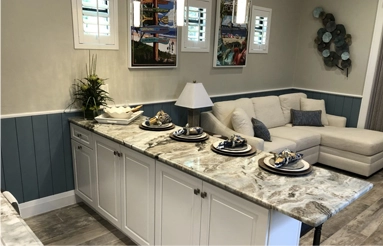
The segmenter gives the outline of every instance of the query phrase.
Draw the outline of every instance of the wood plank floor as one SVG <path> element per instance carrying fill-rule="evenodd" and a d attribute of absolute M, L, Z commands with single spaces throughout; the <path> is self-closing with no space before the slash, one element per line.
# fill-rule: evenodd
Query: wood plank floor
<path fill-rule="evenodd" d="M 363 179 L 374 184 L 373 189 L 324 223 L 322 228 L 321 245 L 383 245 L 383 169 L 369 178 L 364 178 L 350 173 L 342 172 L 336 169 L 332 169 L 325 166 L 317 165 L 321 167 L 346 174 L 354 177 Z M 312 230 L 302 237 L 301 236 L 300 245 L 312 245 L 314 230 Z"/>
<path fill-rule="evenodd" d="M 44 245 L 136 245 L 132 240 L 121 232 L 86 205 L 82 203 L 77 204 L 25 219 L 26 222 L 34 232 Z"/>
<path fill-rule="evenodd" d="M 45 245 L 135 245 L 134 242 L 83 203 L 80 203 L 33 217 L 24 220 Z M 321 245 L 383 245 L 383 170 L 364 180 L 374 183 L 374 188 L 365 195 L 328 220 L 323 226 L 322 230 Z M 300 241 L 300 245 L 311 245 L 313 238 L 313 230 L 302 237 Z M 360 178 L 362 178 L 349 173 L 345 173 L 348 175 Z M 331 169 L 325 166 L 319 166 L 329 169 Z M 330 170 L 338 171 L 335 168 Z"/>

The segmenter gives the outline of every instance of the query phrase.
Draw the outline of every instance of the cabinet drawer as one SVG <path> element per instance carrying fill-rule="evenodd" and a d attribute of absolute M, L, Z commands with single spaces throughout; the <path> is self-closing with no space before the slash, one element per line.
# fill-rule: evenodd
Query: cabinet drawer
<path fill-rule="evenodd" d="M 92 149 L 94 148 L 94 144 L 93 135 L 91 132 L 73 124 L 71 124 L 71 138 L 77 141 L 85 146 L 90 147 L 88 148 Z"/>

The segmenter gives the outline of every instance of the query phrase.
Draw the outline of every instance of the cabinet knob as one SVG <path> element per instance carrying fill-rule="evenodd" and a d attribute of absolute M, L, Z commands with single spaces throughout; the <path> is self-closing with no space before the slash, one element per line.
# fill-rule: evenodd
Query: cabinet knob
<path fill-rule="evenodd" d="M 82 136 L 79 132 L 77 135 L 77 137 L 81 137 Z"/>
<path fill-rule="evenodd" d="M 119 152 L 115 151 L 113 152 L 115 156 L 119 154 L 117 153 Z"/>
<path fill-rule="evenodd" d="M 201 195 L 202 198 L 204 198 L 208 195 L 207 194 L 206 192 L 202 192 Z"/>
<path fill-rule="evenodd" d="M 122 157 L 122 153 L 120 152 L 116 152 L 119 154 L 116 154 L 120 157 Z"/>
<path fill-rule="evenodd" d="M 78 149 L 81 150 L 82 148 L 82 146 L 78 146 Z"/>
<path fill-rule="evenodd" d="M 196 195 L 200 194 L 200 189 L 196 188 L 198 189 L 194 189 L 194 194 Z"/>

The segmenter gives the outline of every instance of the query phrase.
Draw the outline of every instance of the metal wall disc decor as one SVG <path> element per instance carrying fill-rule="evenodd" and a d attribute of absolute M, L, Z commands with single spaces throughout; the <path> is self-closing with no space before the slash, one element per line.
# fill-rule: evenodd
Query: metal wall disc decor
<path fill-rule="evenodd" d="M 346 72 L 346 76 L 348 77 L 348 68 L 351 68 L 350 51 L 349 47 L 352 43 L 352 36 L 349 34 L 347 34 L 345 26 L 341 24 L 336 24 L 335 18 L 333 14 L 329 13 L 325 13 L 324 9 L 320 7 L 316 7 L 313 11 L 313 17 L 322 20 L 324 27 L 320 28 L 317 32 L 317 36 L 314 41 L 317 45 L 318 52 L 321 52 L 325 66 L 330 67 L 336 67 Z M 333 41 L 335 50 L 331 50 L 331 44 Z"/>

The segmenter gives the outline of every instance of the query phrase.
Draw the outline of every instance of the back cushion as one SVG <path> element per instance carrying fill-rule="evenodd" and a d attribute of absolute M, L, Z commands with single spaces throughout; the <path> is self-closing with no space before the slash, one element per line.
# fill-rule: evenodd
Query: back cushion
<path fill-rule="evenodd" d="M 231 121 L 233 111 L 237 108 L 242 108 L 246 113 L 249 117 L 251 120 L 251 117 L 255 117 L 253 108 L 253 104 L 250 98 L 242 98 L 236 100 L 228 101 L 216 102 L 212 108 L 212 112 L 218 120 L 231 129 L 233 129 L 233 127 Z"/>
<path fill-rule="evenodd" d="M 282 111 L 279 99 L 277 96 L 269 96 L 265 97 L 256 97 L 251 99 L 253 103 L 255 118 L 259 120 L 264 123 L 264 124 L 267 128 L 271 128 L 285 125 L 285 121 L 283 112 Z"/>
<path fill-rule="evenodd" d="M 292 93 L 288 94 L 280 95 L 279 98 L 282 110 L 284 115 L 285 123 L 286 124 L 291 123 L 291 114 L 290 110 L 293 109 L 297 110 L 301 110 L 300 102 L 300 98 L 307 98 L 307 95 L 303 93 Z"/>

